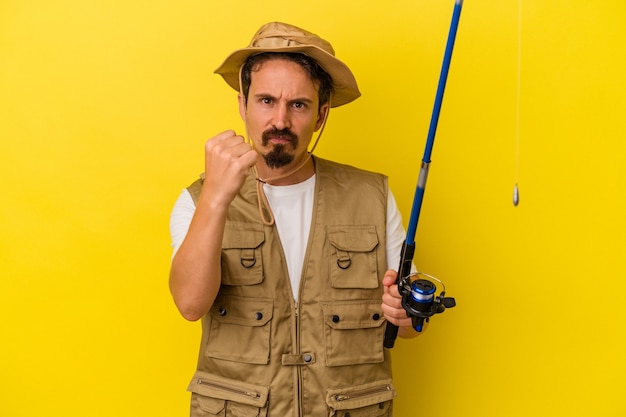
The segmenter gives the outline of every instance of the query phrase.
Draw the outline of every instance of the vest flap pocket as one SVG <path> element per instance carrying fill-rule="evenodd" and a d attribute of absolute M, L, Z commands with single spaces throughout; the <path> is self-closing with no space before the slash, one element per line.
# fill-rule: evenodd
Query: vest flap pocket
<path fill-rule="evenodd" d="M 351 226 L 328 226 L 328 238 L 331 244 L 340 251 L 351 252 L 371 252 L 378 244 L 378 238 L 376 232 L 375 226 L 371 225 Z"/>
<path fill-rule="evenodd" d="M 210 335 L 206 343 L 205 354 L 211 358 L 250 364 L 268 364 L 270 356 L 270 339 L 273 311 L 273 300 L 266 298 L 231 296 L 220 295 L 215 301 L 209 314 L 209 321 L 206 325 Z"/>
<path fill-rule="evenodd" d="M 245 404 L 261 408 L 265 407 L 268 397 L 268 387 L 243 382 L 215 375 L 201 371 L 197 371 L 188 387 L 188 391 L 214 400 L 203 399 L 203 407 L 209 407 L 208 411 L 216 410 L 220 412 L 220 406 L 224 408 L 224 401 L 232 401 L 238 403 Z"/>
<path fill-rule="evenodd" d="M 350 416 L 365 416 L 388 415 L 386 414 L 376 414 L 374 410 L 379 410 L 382 412 L 390 406 L 390 401 L 397 395 L 391 379 L 387 379 L 366 384 L 348 387 L 327 389 L 326 401 L 329 407 L 334 410 L 355 410 L 356 413 L 351 412 Z M 358 413 L 358 409 L 362 409 L 363 413 Z"/>
<path fill-rule="evenodd" d="M 226 226 L 222 242 L 221 262 L 222 266 L 222 284 L 232 286 L 242 286 L 260 284 L 263 280 L 263 263 L 261 247 L 265 241 L 265 237 L 262 225 L 247 223 L 237 223 L 229 222 Z"/>
<path fill-rule="evenodd" d="M 374 289 L 379 287 L 378 258 L 379 241 L 375 225 L 336 225 L 327 227 L 327 238 L 329 243 L 330 279 L 332 288 L 353 289 Z"/>
<path fill-rule="evenodd" d="M 360 329 L 380 327 L 385 322 L 381 307 L 381 301 L 377 300 L 355 300 L 351 301 L 331 302 L 321 302 L 325 324 L 331 328 L 338 330 Z"/>
<path fill-rule="evenodd" d="M 241 326 L 254 327 L 264 326 L 271 320 L 273 312 L 273 303 L 272 299 L 260 298 L 222 296 L 217 298 L 212 307 L 212 315 L 214 319 L 223 324 L 233 324 Z"/>
<path fill-rule="evenodd" d="M 222 242 L 222 249 L 234 249 L 257 248 L 262 244 L 265 238 L 263 230 L 254 230 L 258 228 L 251 226 L 243 230 L 239 230 L 232 228 L 228 228 L 228 233 L 225 233 Z"/>
<path fill-rule="evenodd" d="M 371 363 L 382 363 L 384 359 L 383 341 L 385 327 L 381 325 L 387 321 L 383 317 L 380 299 L 374 300 L 356 300 L 327 302 L 321 303 L 324 323 L 325 351 L 325 365 L 330 366 L 338 366 Z"/>

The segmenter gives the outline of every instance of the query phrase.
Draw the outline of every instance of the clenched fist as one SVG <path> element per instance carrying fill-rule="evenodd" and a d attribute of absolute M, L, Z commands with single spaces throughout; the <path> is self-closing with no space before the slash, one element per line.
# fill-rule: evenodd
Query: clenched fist
<path fill-rule="evenodd" d="M 255 165 L 258 154 L 245 140 L 243 136 L 237 135 L 233 130 L 228 130 L 217 135 L 206 142 L 205 147 L 205 177 L 202 192 L 205 198 L 210 198 L 214 203 L 226 205 L 230 204 L 241 188 L 248 174 L 251 167 Z"/>

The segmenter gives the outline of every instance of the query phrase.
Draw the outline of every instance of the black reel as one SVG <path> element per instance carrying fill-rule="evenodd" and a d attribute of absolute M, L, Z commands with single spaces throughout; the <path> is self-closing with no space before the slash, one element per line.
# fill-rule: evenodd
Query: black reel
<path fill-rule="evenodd" d="M 412 324 L 414 329 L 420 333 L 423 329 L 424 321 L 428 322 L 430 317 L 436 314 L 443 313 L 445 309 L 455 307 L 456 303 L 454 298 L 445 296 L 445 285 L 443 290 L 439 295 L 435 295 L 437 289 L 435 284 L 430 280 L 420 278 L 410 282 L 410 275 L 399 282 L 398 288 L 402 297 L 402 306 L 406 310 L 407 314 L 412 320 Z M 437 281 L 444 285 L 441 281 L 425 274 L 418 273 L 417 275 L 424 275 Z"/>

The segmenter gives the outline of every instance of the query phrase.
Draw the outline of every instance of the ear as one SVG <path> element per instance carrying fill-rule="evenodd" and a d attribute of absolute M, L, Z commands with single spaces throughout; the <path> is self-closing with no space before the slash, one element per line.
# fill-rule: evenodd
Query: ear
<path fill-rule="evenodd" d="M 238 96 L 239 110 L 240 116 L 245 123 L 246 117 L 246 100 L 242 93 L 239 93 Z"/>
<path fill-rule="evenodd" d="M 318 113 L 318 117 L 315 126 L 315 131 L 319 130 L 323 125 L 325 121 L 328 116 L 329 108 L 330 110 L 329 103 L 327 102 L 321 106 L 319 111 Z"/>

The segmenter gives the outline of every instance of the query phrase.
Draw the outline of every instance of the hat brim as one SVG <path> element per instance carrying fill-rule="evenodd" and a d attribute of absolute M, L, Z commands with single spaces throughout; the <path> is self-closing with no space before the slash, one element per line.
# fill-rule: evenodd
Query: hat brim
<path fill-rule="evenodd" d="M 350 102 L 358 98 L 361 94 L 359 90 L 354 76 L 348 67 L 340 60 L 318 47 L 311 45 L 301 46 L 296 45 L 276 48 L 261 48 L 251 47 L 237 50 L 228 56 L 225 60 L 214 72 L 220 74 L 229 85 L 238 92 L 240 88 L 239 83 L 239 70 L 248 57 L 265 52 L 273 52 L 302 53 L 316 60 L 321 67 L 331 76 L 334 84 L 334 93 L 331 98 L 331 107 L 337 107 Z"/>

